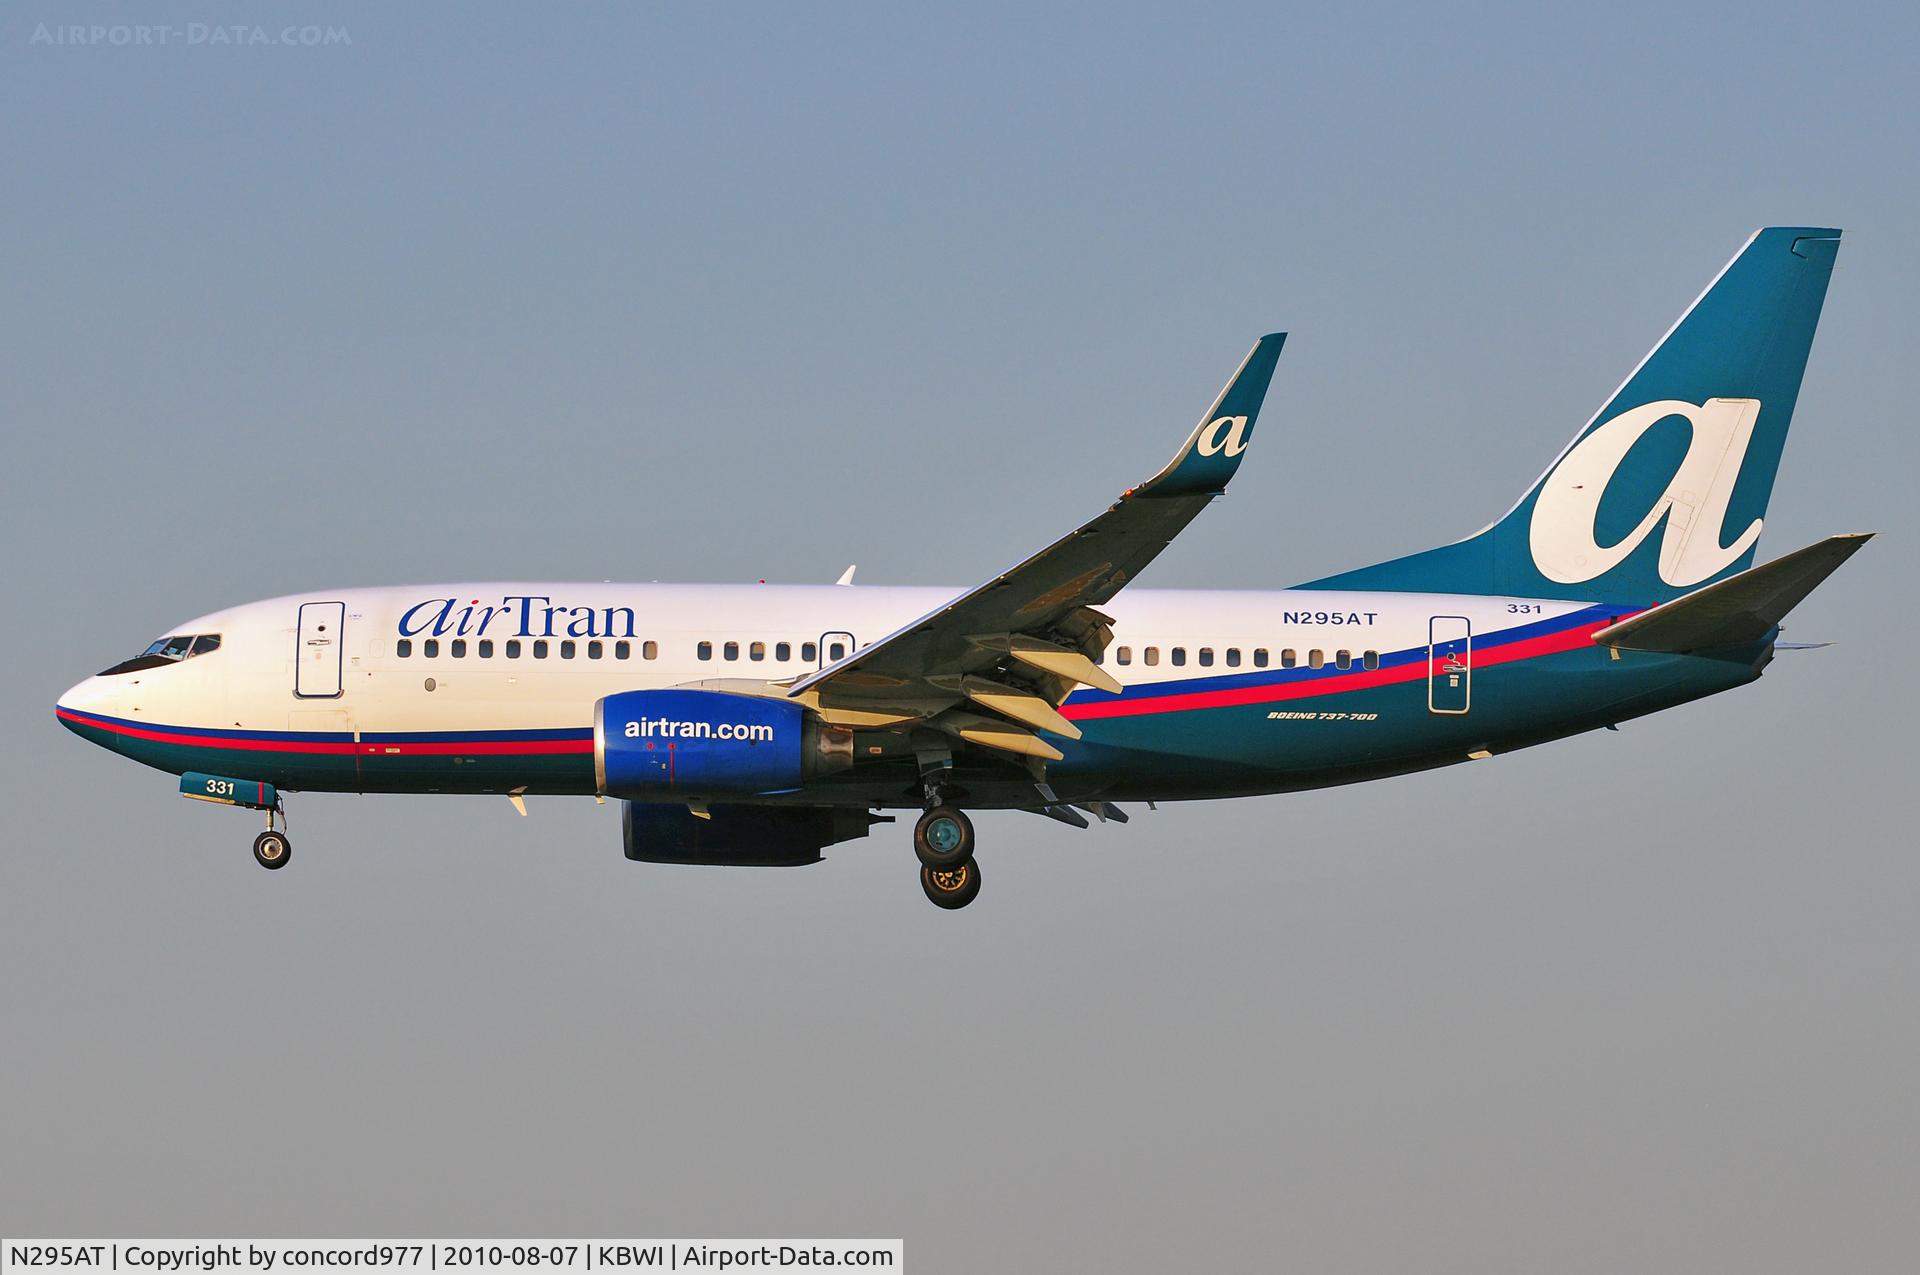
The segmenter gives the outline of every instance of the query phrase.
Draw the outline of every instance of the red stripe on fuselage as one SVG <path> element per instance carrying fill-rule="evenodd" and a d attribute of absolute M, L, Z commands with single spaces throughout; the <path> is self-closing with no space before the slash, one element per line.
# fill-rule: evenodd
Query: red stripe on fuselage
<path fill-rule="evenodd" d="M 409 756 L 540 755 L 590 753 L 593 747 L 592 739 L 508 741 L 442 741 L 386 743 L 272 740 L 181 733 L 164 729 L 137 727 L 106 721 L 67 710 L 56 710 L 60 719 L 120 736 L 166 744 L 238 750 L 322 755 Z"/>
<path fill-rule="evenodd" d="M 1068 720 L 1086 720 L 1254 704 L 1321 696 L 1425 679 L 1428 670 L 1425 661 L 1387 668 L 1269 684 L 1149 697 L 1134 700 L 1118 699 L 1063 707 L 1060 711 Z M 1592 633 L 1618 621 L 1616 616 L 1599 623 L 1473 651 L 1472 663 L 1475 668 L 1556 653 L 1589 645 Z"/>
<path fill-rule="evenodd" d="M 356 746 L 361 755 L 521 755 L 584 754 L 593 752 L 593 741 L 589 738 L 574 740 L 498 741 L 361 744 Z"/>
<path fill-rule="evenodd" d="M 192 735 L 107 721 L 64 709 L 56 709 L 58 718 L 113 734 L 160 743 L 251 751 L 330 755 L 389 756 L 564 755 L 592 753 L 592 738 L 563 740 L 375 742 L 270 740 L 226 736 Z M 1426 660 L 1398 666 L 1267 684 L 1066 705 L 1059 710 L 1066 719 L 1079 721 L 1266 703 L 1323 696 L 1424 679 L 1428 673 Z M 1594 623 L 1518 641 L 1473 649 L 1472 664 L 1477 668 L 1558 653 L 1590 645 L 1594 632 L 1627 618 L 1630 613 L 1606 617 Z"/>

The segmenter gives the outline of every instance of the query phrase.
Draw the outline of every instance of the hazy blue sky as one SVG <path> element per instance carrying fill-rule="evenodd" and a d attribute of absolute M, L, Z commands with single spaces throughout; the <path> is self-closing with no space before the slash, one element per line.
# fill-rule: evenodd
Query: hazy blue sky
<path fill-rule="evenodd" d="M 0 25 L 0 533 L 6 536 L 5 816 L 0 901 L 0 1232 L 904 1234 L 914 1271 L 1256 1269 L 1335 1271 L 1908 1270 L 1920 1242 L 1920 876 L 1913 774 L 1916 298 L 1920 293 L 1920 13 L 1913 5 L 1048 7 L 396 5 L 260 6 L 10 4 Z M 1279 586 L 1466 534 L 1508 505 L 1756 225 L 1787 222 L 1847 229 L 1761 556 L 1846 529 L 1885 532 L 1793 617 L 1790 637 L 1840 645 L 1779 660 L 1757 687 L 1600 735 L 1417 778 L 1303 796 L 1170 808 L 1087 834 L 1018 814 L 982 818 L 983 899 L 951 916 L 921 898 L 904 830 L 832 850 L 825 865 L 788 873 L 633 866 L 619 856 L 617 811 L 550 799 L 520 821 L 503 800 L 309 796 L 293 802 L 294 868 L 271 876 L 250 862 L 251 817 L 178 800 L 170 780 L 85 745 L 53 722 L 55 695 L 191 615 L 292 589 L 453 578 L 707 579 L 972 583 L 1071 526 L 1162 463 L 1256 334 L 1290 330 L 1260 437 L 1232 492 L 1155 565 L 1145 584 Z M 351 42 L 320 48 L 35 43 L 42 22 L 340 26 Z"/>

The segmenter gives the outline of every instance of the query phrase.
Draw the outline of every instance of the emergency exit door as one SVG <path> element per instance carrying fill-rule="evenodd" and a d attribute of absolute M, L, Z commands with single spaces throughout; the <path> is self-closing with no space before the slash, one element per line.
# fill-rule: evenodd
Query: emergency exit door
<path fill-rule="evenodd" d="M 855 649 L 855 639 L 851 633 L 842 631 L 829 631 L 821 635 L 818 644 L 818 666 L 824 668 L 844 658 Z"/>
<path fill-rule="evenodd" d="M 298 612 L 295 682 L 294 693 L 297 698 L 331 698 L 340 696 L 343 690 L 344 620 L 345 603 L 341 602 L 315 602 L 302 604 Z"/>
<path fill-rule="evenodd" d="M 1467 714 L 1471 704 L 1472 642 L 1470 620 L 1457 616 L 1430 617 L 1429 644 L 1429 709 L 1436 714 Z"/>

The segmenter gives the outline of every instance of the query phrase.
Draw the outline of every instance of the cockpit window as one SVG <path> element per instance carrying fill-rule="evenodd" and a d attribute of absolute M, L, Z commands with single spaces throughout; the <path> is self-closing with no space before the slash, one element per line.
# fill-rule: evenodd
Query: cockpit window
<path fill-rule="evenodd" d="M 102 672 L 100 677 L 144 670 L 164 666 L 219 649 L 221 639 L 219 635 L 173 635 L 155 641 L 139 656 L 116 665 Z"/>

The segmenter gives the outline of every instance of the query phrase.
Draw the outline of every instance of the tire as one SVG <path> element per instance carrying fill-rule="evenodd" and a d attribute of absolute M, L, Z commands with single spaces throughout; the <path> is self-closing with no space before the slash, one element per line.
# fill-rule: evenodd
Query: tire
<path fill-rule="evenodd" d="M 260 834 L 255 840 L 253 848 L 254 857 L 261 866 L 270 870 L 277 870 L 284 867 L 291 857 L 291 843 L 283 832 L 267 831 Z"/>
<path fill-rule="evenodd" d="M 953 910 L 966 907 L 978 896 L 980 888 L 980 873 L 976 862 L 970 858 L 951 869 L 938 870 L 923 866 L 920 871 L 921 884 L 929 900 L 942 909 Z M 962 877 L 958 882 L 953 881 L 954 877 Z"/>
<path fill-rule="evenodd" d="M 925 867 L 943 871 L 952 869 L 972 857 L 975 843 L 974 830 L 969 818 L 956 807 L 942 805 L 930 809 L 921 816 L 914 828 L 914 844 L 916 855 Z"/>

